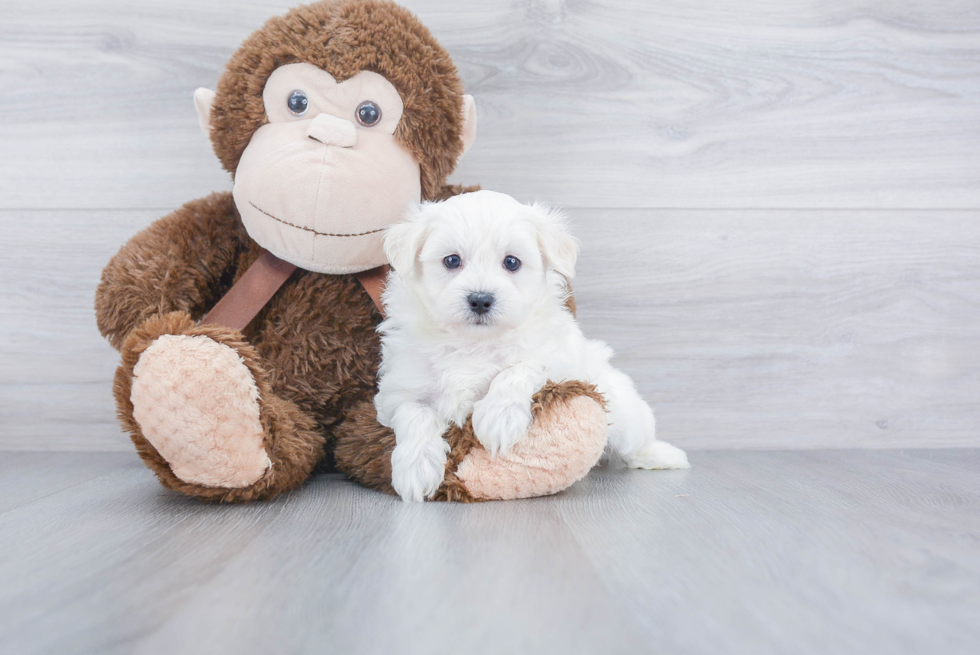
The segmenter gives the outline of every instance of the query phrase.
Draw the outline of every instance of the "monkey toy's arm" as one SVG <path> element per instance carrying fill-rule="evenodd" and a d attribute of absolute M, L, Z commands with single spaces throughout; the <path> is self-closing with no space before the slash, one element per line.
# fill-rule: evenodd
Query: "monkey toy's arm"
<path fill-rule="evenodd" d="M 115 348 L 119 349 L 130 332 L 150 318 L 175 311 L 181 311 L 199 319 L 229 287 L 244 233 L 230 193 L 216 193 L 207 197 L 190 202 L 172 213 L 156 221 L 125 244 L 104 269 L 96 294 L 95 304 L 98 326 L 101 332 Z"/>
<path fill-rule="evenodd" d="M 303 483 L 322 456 L 324 439 L 312 415 L 277 394 L 271 387 L 262 357 L 238 329 L 197 323 L 232 285 L 240 259 L 250 244 L 230 193 L 218 193 L 189 203 L 140 232 L 121 249 L 105 268 L 95 299 L 99 329 L 122 354 L 113 387 L 119 417 L 141 457 L 166 487 L 206 500 L 229 502 L 268 498 Z"/>

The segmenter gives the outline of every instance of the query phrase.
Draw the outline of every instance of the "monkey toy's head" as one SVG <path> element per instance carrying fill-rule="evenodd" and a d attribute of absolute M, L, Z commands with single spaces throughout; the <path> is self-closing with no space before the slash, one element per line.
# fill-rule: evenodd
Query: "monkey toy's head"
<path fill-rule="evenodd" d="M 200 88 L 194 96 L 201 123 L 223 165 L 234 177 L 234 201 L 249 235 L 273 254 L 304 269 L 333 274 L 360 272 L 386 263 L 381 244 L 382 229 L 401 219 L 410 204 L 438 198 L 458 159 L 475 138 L 476 116 L 472 98 L 462 94 L 462 85 L 449 55 L 410 12 L 386 0 L 323 0 L 272 19 L 245 41 L 229 62 L 215 92 Z"/>

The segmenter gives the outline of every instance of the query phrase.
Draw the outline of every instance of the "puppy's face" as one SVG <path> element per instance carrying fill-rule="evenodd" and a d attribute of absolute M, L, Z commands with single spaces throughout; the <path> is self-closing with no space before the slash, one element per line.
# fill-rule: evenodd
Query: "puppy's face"
<path fill-rule="evenodd" d="M 424 204 L 403 223 L 390 227 L 385 237 L 386 254 L 402 280 L 410 287 L 434 323 L 480 336 L 520 327 L 547 296 L 556 293 L 556 275 L 572 278 L 579 244 L 568 233 L 561 215 L 540 205 L 524 205 L 505 195 L 486 190 L 454 197 L 444 202 Z"/>

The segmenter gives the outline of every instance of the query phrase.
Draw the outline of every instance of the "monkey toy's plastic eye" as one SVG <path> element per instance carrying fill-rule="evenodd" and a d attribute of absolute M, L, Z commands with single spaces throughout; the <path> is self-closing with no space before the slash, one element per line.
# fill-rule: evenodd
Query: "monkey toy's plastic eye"
<path fill-rule="evenodd" d="M 301 90 L 293 90 L 290 94 L 287 100 L 287 106 L 290 112 L 296 116 L 302 116 L 307 112 L 309 105 L 309 101 L 305 92 Z"/>
<path fill-rule="evenodd" d="M 381 120 L 381 109 L 374 101 L 364 101 L 358 105 L 355 113 L 358 123 L 366 127 L 370 127 L 375 125 Z"/>
<path fill-rule="evenodd" d="M 506 256 L 503 261 L 503 265 L 508 271 L 514 272 L 518 270 L 521 266 L 521 261 L 517 258 L 513 256 Z"/>
<path fill-rule="evenodd" d="M 448 269 L 452 270 L 457 268 L 462 264 L 461 259 L 458 255 L 454 254 L 448 256 L 443 259 L 444 266 Z"/>

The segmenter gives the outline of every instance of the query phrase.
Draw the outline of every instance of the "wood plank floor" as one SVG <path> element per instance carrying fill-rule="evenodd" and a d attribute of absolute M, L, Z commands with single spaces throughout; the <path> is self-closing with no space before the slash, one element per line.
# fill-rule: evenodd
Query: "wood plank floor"
<path fill-rule="evenodd" d="M 559 497 L 478 505 L 410 505 L 357 487 L 338 476 L 319 476 L 297 492 L 266 504 L 210 507 L 164 491 L 133 455 L 121 453 L 0 453 L 0 653 L 511 653 L 974 653 L 980 635 L 980 449 L 915 451 L 692 452 L 692 471 L 652 472 L 600 469 Z"/>

